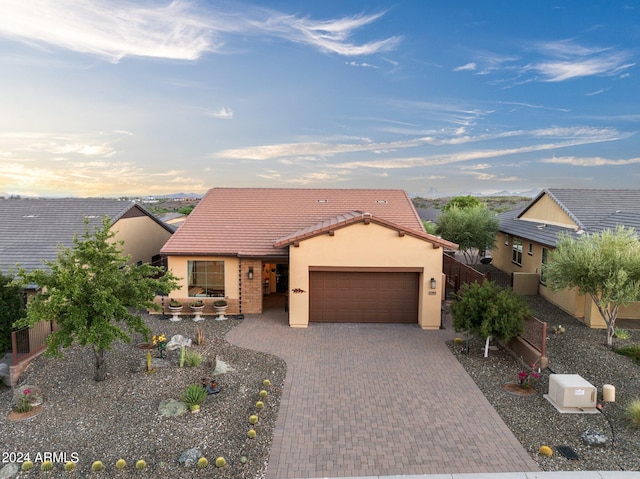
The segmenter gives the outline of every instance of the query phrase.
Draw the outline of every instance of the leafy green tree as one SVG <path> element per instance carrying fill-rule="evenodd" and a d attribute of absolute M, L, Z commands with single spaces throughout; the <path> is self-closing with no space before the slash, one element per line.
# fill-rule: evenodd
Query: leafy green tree
<path fill-rule="evenodd" d="M 555 249 L 550 256 L 549 262 L 544 266 L 544 275 L 548 286 L 554 291 L 558 291 L 569 288 L 578 288 L 579 292 L 591 297 L 607 326 L 607 335 L 606 344 L 612 348 L 616 321 L 619 308 L 635 301 L 640 301 L 640 242 L 634 229 L 619 226 L 614 230 L 605 230 L 599 233 L 587 234 L 575 239 L 566 234 L 560 235 Z"/>
<path fill-rule="evenodd" d="M 486 341 L 487 347 L 491 337 L 497 337 L 503 340 L 507 341 L 523 332 L 525 319 L 532 313 L 530 308 L 523 298 L 509 289 L 502 289 L 489 280 L 482 283 L 468 283 L 463 285 L 451 307 L 454 329 L 464 331 L 468 334 L 478 334 Z M 485 358 L 489 349 L 485 347 Z"/>
<path fill-rule="evenodd" d="M 45 263 L 48 268 L 29 272 L 21 270 L 18 276 L 22 284 L 37 284 L 41 291 L 28 303 L 26 319 L 16 322 L 17 326 L 31 325 L 43 319 L 51 319 L 56 321 L 58 329 L 48 337 L 46 355 L 62 357 L 61 350 L 77 343 L 82 346 L 92 345 L 95 359 L 95 381 L 106 380 L 105 352 L 115 340 L 130 342 L 130 332 L 138 332 L 149 338 L 150 330 L 136 310 L 156 307 L 152 301 L 158 292 L 167 294 L 178 286 L 175 278 L 171 273 L 162 274 L 164 269 L 146 264 L 138 266 L 129 264 L 129 257 L 123 255 L 121 242 L 115 241 L 109 218 L 104 217 L 102 229 L 96 228 L 92 235 L 86 222 L 83 238 L 75 237 L 73 247 L 61 249 L 56 260 Z"/>
<path fill-rule="evenodd" d="M 23 294 L 22 288 L 18 285 L 13 283 L 13 278 L 6 274 L 0 273 L 0 355 L 11 348 L 11 337 L 12 327 L 14 323 L 25 316 L 26 312 L 24 307 Z"/>
<path fill-rule="evenodd" d="M 454 206 L 450 208 L 438 217 L 436 232 L 445 239 L 459 245 L 459 249 L 464 255 L 467 264 L 474 265 L 478 264 L 481 253 L 493 247 L 499 228 L 499 221 L 485 206 L 479 205 L 466 208 Z"/>
<path fill-rule="evenodd" d="M 195 207 L 195 205 L 190 205 L 186 206 L 183 206 L 179 208 L 178 208 L 177 212 L 181 214 L 188 215 L 192 212 Z"/>
<path fill-rule="evenodd" d="M 423 219 L 422 222 L 426 232 L 430 234 L 436 234 L 437 225 L 433 222 L 432 221 Z"/>
<path fill-rule="evenodd" d="M 452 198 L 442 209 L 443 213 L 447 211 L 454 207 L 460 208 L 461 209 L 477 207 L 483 205 L 476 197 L 469 195 L 464 196 L 457 196 Z"/>

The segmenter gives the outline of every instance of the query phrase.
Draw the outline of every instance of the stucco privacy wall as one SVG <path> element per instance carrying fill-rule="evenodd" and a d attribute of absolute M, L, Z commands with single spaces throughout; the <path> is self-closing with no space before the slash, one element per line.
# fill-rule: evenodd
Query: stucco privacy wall
<path fill-rule="evenodd" d="M 162 247 L 171 236 L 170 232 L 161 226 L 152 219 L 145 215 L 145 216 L 121 218 L 110 228 L 115 234 L 116 241 L 124 241 L 124 252 L 131 256 L 131 262 L 136 263 L 140 261 L 151 264 L 153 255 L 157 255 Z"/>
<path fill-rule="evenodd" d="M 432 243 L 408 235 L 400 236 L 396 230 L 372 223 L 368 224 L 357 223 L 347 227 L 336 229 L 333 236 L 326 234 L 313 237 L 300 242 L 299 247 L 290 246 L 289 285 L 290 326 L 295 327 L 307 327 L 309 322 L 309 266 L 390 268 L 394 267 L 423 268 L 420 279 L 419 326 L 424 329 L 438 329 L 440 325 L 442 286 L 441 276 L 443 248 L 434 248 Z M 429 290 L 428 283 L 431 277 L 437 278 L 436 290 Z M 302 290 L 304 293 L 296 293 L 292 290 Z"/>

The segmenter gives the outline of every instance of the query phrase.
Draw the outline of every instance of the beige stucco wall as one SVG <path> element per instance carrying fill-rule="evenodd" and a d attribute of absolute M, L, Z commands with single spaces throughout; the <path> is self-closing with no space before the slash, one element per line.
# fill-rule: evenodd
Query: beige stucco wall
<path fill-rule="evenodd" d="M 526 220 L 568 227 L 572 228 L 577 227 L 576 223 L 551 199 L 545 194 L 540 198 L 523 213 L 520 217 L 521 220 Z"/>
<path fill-rule="evenodd" d="M 169 297 L 181 301 L 185 306 L 196 299 L 188 297 L 187 262 L 191 260 L 208 261 L 224 261 L 225 265 L 225 296 L 229 305 L 228 313 L 233 314 L 238 313 L 239 289 L 238 274 L 239 276 L 239 261 L 237 257 L 212 256 L 170 256 L 167 258 L 168 268 L 175 276 L 179 278 L 178 283 L 181 288 L 170 292 Z M 212 304 L 217 298 L 197 297 L 207 305 L 204 313 L 213 312 Z"/>
<path fill-rule="evenodd" d="M 406 235 L 400 238 L 397 231 L 372 223 L 367 225 L 359 223 L 335 231 L 334 236 L 322 235 L 302 241 L 299 247 L 290 246 L 289 286 L 290 322 L 291 327 L 307 327 L 309 320 L 309 266 L 355 267 L 402 267 L 423 268 L 420 287 L 419 324 L 422 329 L 438 329 L 440 325 L 442 286 L 442 248 L 434 249 L 432 243 Z M 436 291 L 429 289 L 428 283 L 431 277 L 438 279 Z M 293 289 L 302 289 L 305 293 L 292 293 Z"/>
<path fill-rule="evenodd" d="M 139 217 L 123 218 L 119 219 L 112 227 L 112 231 L 116 232 L 115 239 L 123 242 L 124 253 L 131 256 L 131 262 L 135 264 L 139 261 L 146 263 L 151 263 L 153 255 L 158 255 L 162 247 L 170 237 L 171 233 L 152 219 L 147 216 L 137 216 Z"/>
<path fill-rule="evenodd" d="M 513 275 L 513 291 L 519 294 L 524 295 L 538 295 L 539 275 L 534 273 L 514 272 Z"/>

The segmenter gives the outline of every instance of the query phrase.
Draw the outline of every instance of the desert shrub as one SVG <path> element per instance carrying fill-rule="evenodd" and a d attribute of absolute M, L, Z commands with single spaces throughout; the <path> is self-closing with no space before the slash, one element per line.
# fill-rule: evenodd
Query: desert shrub
<path fill-rule="evenodd" d="M 522 333 L 524 329 L 524 320 L 531 315 L 531 309 L 522 297 L 510 290 L 501 288 L 491 281 L 485 281 L 481 284 L 475 283 L 463 285 L 451 307 L 454 328 L 472 334 L 479 334 L 485 339 L 490 336 L 494 336 L 506 341 Z"/>
<path fill-rule="evenodd" d="M 185 354 L 185 358 L 184 362 L 186 367 L 197 367 L 201 365 L 203 361 L 202 355 L 198 351 L 187 350 Z"/>
<path fill-rule="evenodd" d="M 615 352 L 621 355 L 627 356 L 634 360 L 640 366 L 640 346 L 628 346 L 624 347 L 615 349 Z"/>
<path fill-rule="evenodd" d="M 182 396 L 182 400 L 190 406 L 200 405 L 207 395 L 207 391 L 199 384 L 192 384 L 185 390 Z"/>
<path fill-rule="evenodd" d="M 634 427 L 640 428 L 640 398 L 636 398 L 629 403 L 625 406 L 625 416 Z"/>

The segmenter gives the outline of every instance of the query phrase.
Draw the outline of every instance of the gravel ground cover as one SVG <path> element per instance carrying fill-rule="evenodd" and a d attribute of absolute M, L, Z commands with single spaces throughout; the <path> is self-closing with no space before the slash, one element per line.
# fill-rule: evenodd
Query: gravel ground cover
<path fill-rule="evenodd" d="M 521 363 L 503 348 L 490 351 L 488 358 L 484 358 L 484 341 L 477 339 L 471 341 L 468 355 L 464 345 L 450 344 L 452 351 L 514 434 L 543 470 L 615 470 L 640 471 L 640 430 L 631 426 L 624 416 L 624 407 L 630 400 L 640 397 L 640 367 L 629 358 L 616 354 L 605 345 L 606 331 L 590 329 L 540 297 L 527 297 L 537 317 L 550 325 L 563 325 L 567 331 L 563 334 L 548 334 L 547 343 L 549 370 L 543 371 L 535 387 L 536 394 L 524 398 L 505 391 L 505 384 L 517 380 L 518 373 L 524 369 Z M 603 403 L 603 414 L 561 414 L 543 396 L 548 390 L 550 371 L 560 374 L 578 374 L 598 388 L 599 402 L 602 397 L 602 385 L 609 384 L 615 385 L 616 401 Z M 588 428 L 605 434 L 609 439 L 605 446 L 587 446 L 580 437 Z M 631 336 L 628 340 L 616 339 L 616 346 L 640 345 L 640 330 L 630 330 Z M 578 454 L 579 460 L 569 460 L 557 452 L 557 446 L 568 445 Z M 553 456 L 545 457 L 537 454 L 541 445 L 548 445 L 554 452 Z"/>
<path fill-rule="evenodd" d="M 10 459 L 23 459 L 27 453 L 36 466 L 30 473 L 19 472 L 18 477 L 42 477 L 40 460 L 46 452 L 79 459 L 73 477 L 136 477 L 145 478 L 172 477 L 176 478 L 207 477 L 235 479 L 264 477 L 286 372 L 285 362 L 274 356 L 232 346 L 224 340 L 225 334 L 239 323 L 239 319 L 216 321 L 209 317 L 198 324 L 185 317 L 181 322 L 171 322 L 156 316 L 144 315 L 153 334 L 195 336 L 196 325 L 202 327 L 206 337 L 204 345 L 190 348 L 201 353 L 204 359 L 202 366 L 179 368 L 179 351 L 167 353 L 168 366 L 148 375 L 144 367 L 146 352 L 135 345 L 145 341 L 141 336 L 134 336 L 131 343 L 118 343 L 106 355 L 109 372 L 107 380 L 98 383 L 93 380 L 94 367 L 92 349 L 75 347 L 65 350 L 65 359 L 38 357 L 20 378 L 19 385 L 32 385 L 42 389 L 44 396 L 43 413 L 29 419 L 15 422 L 7 419 L 12 407 L 12 391 L 7 388 L 0 391 L 0 452 L 4 467 Z M 188 413 L 175 417 L 159 416 L 158 407 L 162 399 L 179 399 L 188 385 L 213 379 L 213 358 L 226 362 L 234 370 L 214 377 L 222 392 L 205 398 L 199 414 Z M 187 468 L 178 461 L 182 451 L 197 447 L 210 463 L 207 469 Z M 266 406 L 258 413 L 259 421 L 254 427 L 249 424 L 249 416 L 256 413 L 255 403 L 262 399 Z M 48 477 L 71 477 L 63 471 L 63 463 L 57 463 Z M 106 469 L 97 475 L 90 472 L 91 464 L 97 460 L 102 461 Z M 124 472 L 115 470 L 115 462 L 124 458 L 128 465 Z M 140 458 L 149 464 L 144 471 L 137 471 L 134 466 Z M 222 455 L 228 464 L 217 469 L 213 461 Z M 253 427 L 258 435 L 249 440 L 247 432 Z M 265 399 L 258 395 L 263 388 L 269 392 Z M 271 380 L 271 387 L 263 387 L 263 379 Z"/>

